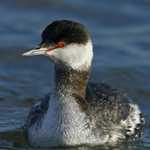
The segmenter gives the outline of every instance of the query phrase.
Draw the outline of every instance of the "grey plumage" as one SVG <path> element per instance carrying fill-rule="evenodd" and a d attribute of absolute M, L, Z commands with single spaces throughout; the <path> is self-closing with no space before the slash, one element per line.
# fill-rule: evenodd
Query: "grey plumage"
<path fill-rule="evenodd" d="M 42 120 L 44 116 L 48 109 L 48 105 L 50 98 L 50 94 L 47 94 L 44 98 L 40 99 L 39 100 L 37 104 L 33 105 L 30 111 L 26 121 L 25 128 L 30 128 L 32 125 L 37 124 L 37 126 L 40 126 L 42 122 Z"/>

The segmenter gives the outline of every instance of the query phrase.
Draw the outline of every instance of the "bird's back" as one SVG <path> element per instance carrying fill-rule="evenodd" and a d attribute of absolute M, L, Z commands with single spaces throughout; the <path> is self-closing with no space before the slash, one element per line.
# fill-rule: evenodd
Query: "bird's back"
<path fill-rule="evenodd" d="M 96 126 L 96 130 L 101 130 L 103 134 L 108 134 L 111 138 L 113 135 L 111 134 L 118 134 L 119 132 L 119 135 L 115 135 L 113 136 L 117 136 L 117 138 L 121 138 L 138 137 L 141 135 L 144 124 L 144 119 L 142 114 L 140 110 L 136 104 L 133 104 L 127 95 L 123 94 L 117 90 L 112 88 L 106 84 L 102 83 L 98 84 L 94 83 L 89 83 L 87 87 L 86 95 L 86 99 L 88 104 L 89 110 L 88 110 L 91 117 L 94 121 Z"/>

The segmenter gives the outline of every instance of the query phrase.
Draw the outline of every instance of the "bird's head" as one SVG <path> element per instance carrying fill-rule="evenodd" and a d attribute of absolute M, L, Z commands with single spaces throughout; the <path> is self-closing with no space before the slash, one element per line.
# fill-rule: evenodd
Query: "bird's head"
<path fill-rule="evenodd" d="M 77 70 L 84 70 L 88 69 L 91 65 L 93 54 L 92 42 L 89 33 L 84 25 L 81 24 L 77 22 L 66 20 L 59 20 L 53 22 L 47 26 L 44 30 L 42 34 L 42 40 L 38 48 L 30 50 L 30 51 L 24 53 L 23 56 L 43 55 L 47 56 L 57 65 L 61 64 L 62 65 Z"/>

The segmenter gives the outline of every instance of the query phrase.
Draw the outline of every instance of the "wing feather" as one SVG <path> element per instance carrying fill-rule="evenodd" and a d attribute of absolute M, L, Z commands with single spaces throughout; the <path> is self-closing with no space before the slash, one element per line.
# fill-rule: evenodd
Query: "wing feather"
<path fill-rule="evenodd" d="M 34 124 L 36 123 L 40 123 L 42 121 L 40 121 L 43 117 L 46 112 L 47 112 L 48 108 L 49 101 L 50 97 L 49 93 L 48 96 L 47 94 L 44 98 L 40 99 L 38 103 L 32 106 L 32 107 L 27 118 L 26 124 L 25 125 L 26 127 L 30 127 Z"/>

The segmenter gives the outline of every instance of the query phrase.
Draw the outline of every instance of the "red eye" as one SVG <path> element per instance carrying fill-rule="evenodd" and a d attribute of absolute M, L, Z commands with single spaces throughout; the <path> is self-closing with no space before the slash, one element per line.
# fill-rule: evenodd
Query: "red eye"
<path fill-rule="evenodd" d="M 65 46 L 65 42 L 63 41 L 59 41 L 57 44 L 58 49 L 59 48 L 63 48 Z"/>
<path fill-rule="evenodd" d="M 49 47 L 47 51 L 51 51 L 58 48 L 62 48 L 65 47 L 65 42 L 63 41 L 61 41 L 57 43 L 54 47 L 50 48 Z"/>

